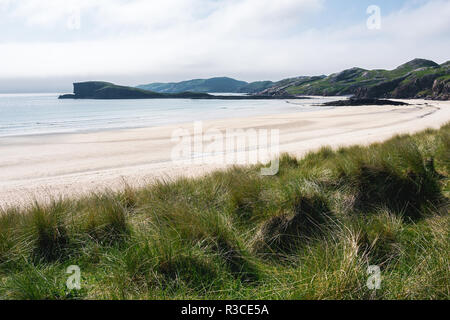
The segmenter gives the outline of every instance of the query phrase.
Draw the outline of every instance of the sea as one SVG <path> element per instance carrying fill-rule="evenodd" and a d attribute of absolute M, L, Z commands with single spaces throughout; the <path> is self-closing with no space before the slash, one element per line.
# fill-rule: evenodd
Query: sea
<path fill-rule="evenodd" d="M 340 99 L 335 97 L 286 100 L 208 100 L 174 99 L 104 100 L 58 100 L 59 94 L 0 94 L 0 137 L 52 134 L 92 132 L 96 131 L 135 128 L 152 127 L 180 123 L 185 123 L 204 120 L 238 118 L 256 116 L 327 109 L 316 105 L 324 102 Z"/>

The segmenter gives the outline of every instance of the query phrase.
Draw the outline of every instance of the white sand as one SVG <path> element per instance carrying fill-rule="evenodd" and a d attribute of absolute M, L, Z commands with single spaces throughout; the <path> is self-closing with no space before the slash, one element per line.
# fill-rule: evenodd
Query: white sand
<path fill-rule="evenodd" d="M 115 189 L 122 188 L 125 181 L 131 185 L 138 185 L 149 182 L 156 178 L 172 178 L 182 175 L 197 176 L 226 165 L 221 164 L 207 165 L 176 165 L 171 160 L 171 153 L 175 144 L 170 139 L 175 128 L 185 127 L 192 132 L 194 124 L 189 124 L 140 129 L 108 131 L 92 133 L 0 138 L 0 207 L 27 203 L 34 199 L 45 201 L 55 196 L 75 196 L 108 188 Z M 438 128 L 443 124 L 450 121 L 450 102 L 409 100 L 414 106 L 399 107 L 393 106 L 377 106 L 343 107 L 327 110 L 232 119 L 207 121 L 203 123 L 204 129 L 216 128 L 222 131 L 239 128 L 272 129 L 280 129 L 280 151 L 300 156 L 306 152 L 327 145 L 334 147 L 355 144 L 366 144 L 387 139 L 398 133 L 412 133 L 428 128 Z"/>

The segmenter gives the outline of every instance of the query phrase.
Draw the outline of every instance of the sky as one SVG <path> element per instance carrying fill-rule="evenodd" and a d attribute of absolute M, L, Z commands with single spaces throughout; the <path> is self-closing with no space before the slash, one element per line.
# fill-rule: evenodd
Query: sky
<path fill-rule="evenodd" d="M 431 59 L 440 64 L 450 59 L 450 0 L 207 0 L 0 0 L 0 92 L 70 92 L 74 81 L 103 80 L 125 85 L 135 85 L 154 82 L 163 82 L 220 76 L 227 76 L 247 81 L 264 80 L 278 80 L 293 76 L 330 74 L 352 67 L 391 69 L 416 57 Z M 368 10 L 374 6 L 380 10 Z"/>

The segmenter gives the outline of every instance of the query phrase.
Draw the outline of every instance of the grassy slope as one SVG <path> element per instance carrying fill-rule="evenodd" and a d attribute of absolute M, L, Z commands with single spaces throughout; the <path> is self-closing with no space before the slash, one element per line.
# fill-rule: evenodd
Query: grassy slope
<path fill-rule="evenodd" d="M 257 82 L 252 82 L 238 89 L 238 92 L 243 93 L 257 93 L 265 90 L 268 88 L 272 87 L 274 84 L 274 82 L 270 81 L 255 81 Z"/>
<path fill-rule="evenodd" d="M 231 78 L 223 77 L 221 78 L 201 79 L 197 79 L 174 83 L 155 83 L 137 86 L 137 88 L 163 93 L 176 93 L 188 91 L 193 92 L 201 92 L 206 93 L 211 92 L 220 93 L 218 92 L 227 93 L 256 93 L 264 90 L 272 86 L 275 83 L 271 81 L 259 81 L 248 83 L 244 81 L 239 81 Z"/>
<path fill-rule="evenodd" d="M 99 81 L 88 81 L 86 82 L 74 83 L 74 94 L 62 95 L 58 98 L 63 99 L 149 99 L 186 98 L 191 99 L 206 98 L 212 98 L 213 96 L 204 93 L 192 92 L 183 92 L 168 94 L 170 93 L 160 93 L 137 88 L 126 86 L 122 86 L 107 82 Z"/>
<path fill-rule="evenodd" d="M 358 68 L 349 69 L 337 74 L 333 74 L 323 79 L 310 83 L 298 86 L 291 86 L 286 91 L 290 94 L 328 95 L 343 95 L 354 94 L 358 89 L 363 87 L 368 88 L 400 78 L 400 85 L 404 85 L 417 79 L 422 79 L 426 76 L 436 75 L 436 77 L 449 75 L 448 63 L 438 65 L 431 61 L 419 59 L 415 59 L 392 70 L 367 70 Z M 429 88 L 431 94 L 431 85 Z"/>
<path fill-rule="evenodd" d="M 235 168 L 196 179 L 182 179 L 172 182 L 162 182 L 137 190 L 128 187 L 122 192 L 97 194 L 78 200 L 56 201 L 46 206 L 35 204 L 25 210 L 11 209 L 0 216 L 0 298 L 37 299 L 103 298 L 126 299 L 130 298 L 291 299 L 369 299 L 450 299 L 450 217 L 448 213 L 450 158 L 450 123 L 438 131 L 430 130 L 411 136 L 398 136 L 384 143 L 363 147 L 355 146 L 334 151 L 326 147 L 299 160 L 286 156 L 282 157 L 280 173 L 275 177 L 261 177 L 257 167 Z M 65 287 L 67 265 L 80 265 L 82 273 L 82 291 L 68 291 Z M 383 278 L 381 290 L 374 292 L 366 289 L 367 265 L 380 264 Z M 433 157 L 434 166 L 427 160 Z"/>
<path fill-rule="evenodd" d="M 204 79 L 196 79 L 175 83 L 155 83 L 144 85 L 137 86 L 138 88 L 162 93 L 176 93 L 189 91 L 192 92 L 201 92 L 205 93 L 210 92 L 236 92 L 242 87 L 248 85 L 248 83 L 243 81 L 239 81 L 231 78 L 223 77 L 216 77 L 218 78 Z"/>

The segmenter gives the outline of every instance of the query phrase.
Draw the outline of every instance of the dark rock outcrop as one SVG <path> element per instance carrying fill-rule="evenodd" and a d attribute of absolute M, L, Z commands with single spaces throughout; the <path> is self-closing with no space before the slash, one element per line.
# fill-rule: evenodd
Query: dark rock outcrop
<path fill-rule="evenodd" d="M 432 87 L 434 82 L 436 78 L 437 78 L 442 74 L 436 73 L 428 74 L 421 77 L 413 76 L 400 83 L 398 87 L 394 89 L 390 95 L 393 98 L 406 98 L 413 97 L 418 98 L 428 94 L 426 94 L 427 90 Z"/>
<path fill-rule="evenodd" d="M 396 101 L 381 99 L 362 99 L 350 98 L 352 99 L 344 100 L 334 101 L 321 104 L 321 106 L 352 106 L 373 105 L 393 105 L 397 106 L 404 105 L 409 105 L 408 103 L 400 102 L 401 101 Z"/>
<path fill-rule="evenodd" d="M 439 79 L 435 80 L 432 87 L 432 91 L 431 95 L 432 99 L 441 100 L 450 100 L 450 78 L 442 78 L 444 79 Z"/>

